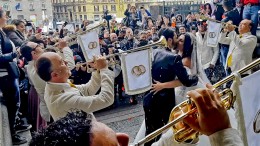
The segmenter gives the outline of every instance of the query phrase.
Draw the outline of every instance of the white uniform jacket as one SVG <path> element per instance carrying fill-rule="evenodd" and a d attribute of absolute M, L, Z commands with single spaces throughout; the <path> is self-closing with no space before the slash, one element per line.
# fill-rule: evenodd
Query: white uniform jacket
<path fill-rule="evenodd" d="M 75 62 L 72 50 L 68 47 L 65 47 L 60 51 L 58 53 L 62 58 L 62 59 L 68 63 L 67 65 L 69 68 L 71 70 L 75 68 Z"/>
<path fill-rule="evenodd" d="M 206 69 L 210 67 L 210 64 L 215 65 L 217 61 L 219 54 L 219 50 L 218 46 L 216 47 L 208 47 L 207 44 L 207 34 L 205 31 L 205 35 L 203 39 L 202 36 L 200 32 L 198 32 L 196 33 L 197 49 L 197 57 L 200 62 L 202 65 L 203 69 Z"/>
<path fill-rule="evenodd" d="M 227 33 L 221 33 L 219 41 L 219 43 L 226 44 L 230 45 L 226 63 L 225 68 L 227 68 L 227 65 L 229 57 L 232 55 L 231 63 L 232 62 L 230 67 L 232 72 L 237 71 L 247 65 L 252 62 L 252 55 L 257 43 L 257 39 L 256 36 L 252 35 L 251 32 L 246 33 L 242 35 L 242 37 L 238 35 L 237 34 L 235 31 L 233 31 L 229 33 L 227 37 L 226 38 Z"/>
<path fill-rule="evenodd" d="M 76 84 L 76 88 L 71 87 L 69 83 L 54 83 L 48 82 L 46 85 L 44 97 L 46 103 L 51 115 L 55 121 L 63 117 L 65 117 L 68 112 L 72 110 L 81 110 L 90 113 L 94 112 L 109 106 L 114 102 L 114 73 L 108 69 L 101 69 L 100 73 L 96 72 L 92 73 L 91 80 L 87 84 L 77 85 Z M 95 95 L 100 88 L 101 86 L 101 92 L 97 95 Z"/>

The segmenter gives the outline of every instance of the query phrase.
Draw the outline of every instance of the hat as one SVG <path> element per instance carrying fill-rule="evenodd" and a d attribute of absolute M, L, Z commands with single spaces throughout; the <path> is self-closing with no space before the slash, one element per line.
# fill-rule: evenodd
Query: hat
<path fill-rule="evenodd" d="M 233 1 L 231 0 L 223 0 L 223 6 L 229 7 L 233 7 Z"/>

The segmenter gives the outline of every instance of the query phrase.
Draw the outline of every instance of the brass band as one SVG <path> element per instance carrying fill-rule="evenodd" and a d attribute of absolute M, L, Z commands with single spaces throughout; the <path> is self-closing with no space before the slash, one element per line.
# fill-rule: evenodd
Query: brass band
<path fill-rule="evenodd" d="M 135 76 L 139 76 L 143 75 L 146 71 L 146 69 L 144 65 L 140 65 L 138 66 L 134 66 L 132 69 L 132 74 Z"/>

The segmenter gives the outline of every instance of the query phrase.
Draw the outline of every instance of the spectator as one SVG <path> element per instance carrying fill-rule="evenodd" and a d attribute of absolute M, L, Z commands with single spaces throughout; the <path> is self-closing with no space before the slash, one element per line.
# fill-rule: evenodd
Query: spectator
<path fill-rule="evenodd" d="M 20 137 L 16 132 L 16 131 L 20 131 L 29 130 L 29 127 L 24 127 L 21 125 L 16 125 L 17 115 L 19 111 L 20 105 L 19 80 L 18 82 L 19 74 L 17 64 L 15 61 L 17 54 L 14 46 L 10 39 L 6 37 L 5 33 L 1 30 L 6 24 L 7 19 L 6 12 L 2 10 L 0 10 L 0 42 L 1 40 L 0 47 L 0 83 L 1 81 L 0 88 L 1 92 L 2 90 L 4 100 L 7 107 L 9 123 L 12 139 L 13 144 L 23 144 L 27 142 L 27 141 L 24 137 Z"/>

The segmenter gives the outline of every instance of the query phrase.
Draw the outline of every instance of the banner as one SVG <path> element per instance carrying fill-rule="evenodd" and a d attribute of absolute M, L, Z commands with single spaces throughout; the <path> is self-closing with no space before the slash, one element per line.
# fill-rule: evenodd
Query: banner
<path fill-rule="evenodd" d="M 222 26 L 222 24 L 220 23 L 214 22 L 209 20 L 208 23 L 207 39 L 207 46 L 212 47 L 217 47 L 219 40 L 219 36 Z"/>
<path fill-rule="evenodd" d="M 121 64 L 124 82 L 125 90 L 126 94 L 131 95 L 139 94 L 147 91 L 151 88 L 152 84 L 151 69 L 152 62 L 151 58 L 151 50 L 149 49 L 150 50 L 146 50 L 125 54 L 123 54 L 121 60 Z"/>
<path fill-rule="evenodd" d="M 242 104 L 244 116 L 245 125 L 247 138 L 248 146 L 260 146 L 260 98 L 260 87 L 259 83 L 260 79 L 260 71 L 257 71 L 249 76 L 242 79 L 242 84 L 239 88 L 241 97 Z"/>
<path fill-rule="evenodd" d="M 100 55 L 100 47 L 98 34 L 97 30 L 93 30 L 95 31 L 87 32 L 87 33 L 83 35 L 79 35 L 78 37 L 78 41 L 80 45 L 84 56 L 86 60 L 86 61 L 90 61 L 93 60 L 93 56 L 96 55 Z"/>

